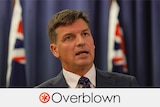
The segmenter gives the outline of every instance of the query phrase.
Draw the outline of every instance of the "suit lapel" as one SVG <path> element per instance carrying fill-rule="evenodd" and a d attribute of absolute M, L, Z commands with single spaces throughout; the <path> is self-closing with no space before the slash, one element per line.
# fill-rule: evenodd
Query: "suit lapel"
<path fill-rule="evenodd" d="M 96 82 L 97 80 L 96 84 L 96 88 L 100 88 L 113 87 L 115 83 L 115 81 L 112 77 L 111 79 L 111 75 L 109 73 L 102 71 L 101 71 L 97 69 L 96 70 Z"/>

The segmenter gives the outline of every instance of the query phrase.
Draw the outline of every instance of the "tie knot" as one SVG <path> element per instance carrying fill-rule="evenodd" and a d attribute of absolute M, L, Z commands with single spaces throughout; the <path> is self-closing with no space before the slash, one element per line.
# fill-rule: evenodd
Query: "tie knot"
<path fill-rule="evenodd" d="M 90 88 L 90 80 L 87 78 L 82 76 L 79 80 L 78 84 L 81 84 L 82 86 L 82 88 Z"/>

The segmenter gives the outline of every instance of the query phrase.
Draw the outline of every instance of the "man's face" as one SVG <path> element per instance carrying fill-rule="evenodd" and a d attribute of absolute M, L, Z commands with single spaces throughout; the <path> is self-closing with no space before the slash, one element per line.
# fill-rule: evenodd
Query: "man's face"
<path fill-rule="evenodd" d="M 77 19 L 73 24 L 69 25 L 61 26 L 56 29 L 57 36 L 57 40 L 56 44 L 52 44 L 51 43 L 50 48 L 55 57 L 59 58 L 61 61 L 63 67 L 67 70 L 72 70 L 80 68 L 89 66 L 91 67 L 93 63 L 94 57 L 94 53 L 95 47 L 93 38 L 90 30 L 86 22 L 82 19 Z"/>

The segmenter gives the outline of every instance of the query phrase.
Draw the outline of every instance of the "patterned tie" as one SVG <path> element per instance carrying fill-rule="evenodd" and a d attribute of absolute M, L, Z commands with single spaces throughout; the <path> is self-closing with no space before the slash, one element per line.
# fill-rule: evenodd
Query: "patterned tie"
<path fill-rule="evenodd" d="M 90 80 L 87 78 L 82 76 L 79 80 L 78 84 L 81 84 L 82 86 L 82 88 L 91 88 L 90 85 Z"/>

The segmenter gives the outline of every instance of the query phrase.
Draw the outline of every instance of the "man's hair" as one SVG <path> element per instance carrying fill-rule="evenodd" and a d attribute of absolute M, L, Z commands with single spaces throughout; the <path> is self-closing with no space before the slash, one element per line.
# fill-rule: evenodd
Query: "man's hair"
<path fill-rule="evenodd" d="M 68 25 L 73 23 L 77 20 L 81 18 L 82 19 L 89 25 L 89 20 L 87 16 L 84 12 L 75 10 L 71 10 L 68 9 L 64 10 L 63 10 L 55 14 L 51 19 L 48 25 L 48 35 L 50 43 L 56 43 L 57 39 L 57 35 L 55 30 L 59 27 L 62 26 Z"/>

